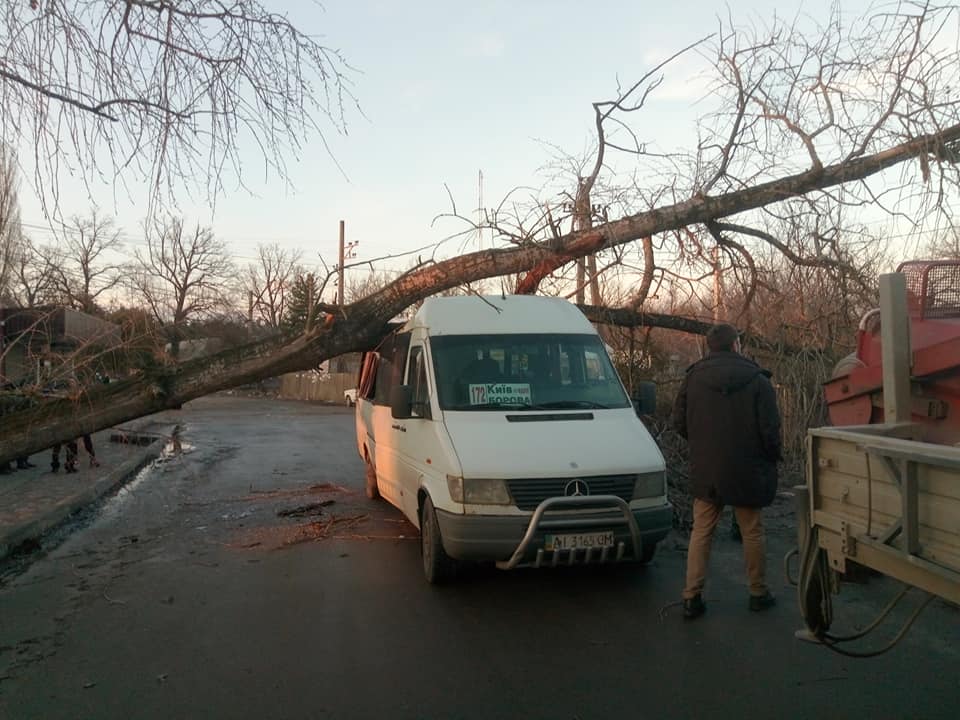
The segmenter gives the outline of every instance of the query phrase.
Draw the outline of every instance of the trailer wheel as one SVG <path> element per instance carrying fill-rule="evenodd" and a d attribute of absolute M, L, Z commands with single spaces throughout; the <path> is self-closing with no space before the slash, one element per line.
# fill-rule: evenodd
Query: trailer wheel
<path fill-rule="evenodd" d="M 455 561 L 448 556 L 443 548 L 440 530 L 433 504 L 428 495 L 424 500 L 420 515 L 420 524 L 421 552 L 424 571 L 428 583 L 436 585 L 445 583 L 453 577 L 455 570 Z"/>
<path fill-rule="evenodd" d="M 802 610 L 804 623 L 808 629 L 814 636 L 819 637 L 828 632 L 832 621 L 832 607 L 831 595 L 826 573 L 830 572 L 826 565 L 825 555 L 824 551 L 818 549 L 815 562 L 818 566 L 818 571 L 814 572 L 808 577 L 806 582 L 801 577 L 798 589 L 800 596 L 800 606 Z"/>

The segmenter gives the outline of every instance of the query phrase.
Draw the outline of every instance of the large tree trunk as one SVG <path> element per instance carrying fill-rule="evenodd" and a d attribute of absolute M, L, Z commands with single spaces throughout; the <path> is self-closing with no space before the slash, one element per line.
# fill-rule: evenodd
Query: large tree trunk
<path fill-rule="evenodd" d="M 285 373 L 313 368 L 323 361 L 346 352 L 368 349 L 382 336 L 389 321 L 414 303 L 440 291 L 482 279 L 555 266 L 556 261 L 585 257 L 603 247 L 620 245 L 660 233 L 729 216 L 818 190 L 865 178 L 912 157 L 930 154 L 945 158 L 944 144 L 960 139 L 960 125 L 952 126 L 938 135 L 925 136 L 872 155 L 779 179 L 719 196 L 700 196 L 553 239 L 546 243 L 475 252 L 416 269 L 361 300 L 333 311 L 326 319 L 295 340 L 278 339 L 244 346 L 209 357 L 147 371 L 141 377 L 94 388 L 79 399 L 39 400 L 34 407 L 1 417 L 3 432 L 0 441 L 0 463 L 47 448 L 54 444 L 187 402 L 203 395 Z M 631 312 L 639 324 L 648 326 L 663 321 L 663 317 Z M 630 318 L 620 318 L 621 324 L 630 324 Z"/>

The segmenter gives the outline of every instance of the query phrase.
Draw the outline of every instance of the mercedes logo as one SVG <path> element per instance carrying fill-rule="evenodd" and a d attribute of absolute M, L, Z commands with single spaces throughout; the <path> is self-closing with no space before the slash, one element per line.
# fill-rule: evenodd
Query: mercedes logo
<path fill-rule="evenodd" d="M 571 497 L 586 496 L 590 495 L 590 489 L 588 484 L 583 480 L 578 478 L 567 483 L 564 490 L 564 495 Z"/>

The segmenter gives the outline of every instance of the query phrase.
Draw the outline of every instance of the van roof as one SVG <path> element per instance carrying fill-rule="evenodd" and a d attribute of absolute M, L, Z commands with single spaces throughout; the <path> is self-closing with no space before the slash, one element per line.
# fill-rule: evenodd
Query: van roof
<path fill-rule="evenodd" d="M 559 333 L 596 334 L 596 330 L 575 305 L 561 298 L 525 295 L 506 295 L 476 296 L 461 296 L 435 297 L 426 300 L 403 329 L 407 330 L 417 327 L 426 327 L 432 335 L 497 334 L 524 333 Z"/>

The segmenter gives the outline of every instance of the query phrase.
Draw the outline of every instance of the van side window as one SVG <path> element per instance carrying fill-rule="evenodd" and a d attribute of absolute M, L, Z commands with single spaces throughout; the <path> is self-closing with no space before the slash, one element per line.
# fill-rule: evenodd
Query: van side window
<path fill-rule="evenodd" d="M 381 345 L 378 351 L 380 358 L 379 366 L 377 371 L 374 403 L 378 405 L 389 405 L 390 393 L 394 386 L 402 384 L 410 338 L 410 332 L 405 332 L 388 337 Z"/>
<path fill-rule="evenodd" d="M 363 355 L 359 380 L 357 387 L 358 398 L 371 399 L 375 396 L 376 377 L 379 359 L 379 355 L 375 352 L 368 352 Z"/>
<path fill-rule="evenodd" d="M 410 353 L 408 382 L 412 390 L 412 414 L 417 417 L 432 419 L 432 414 L 430 406 L 430 399 L 426 368 L 426 360 L 422 346 L 414 346 Z"/>
<path fill-rule="evenodd" d="M 385 339 L 377 349 L 376 353 L 379 357 L 376 370 L 374 403 L 378 405 L 387 405 L 388 401 L 391 366 L 390 358 L 392 357 L 395 337 L 391 335 Z"/>

